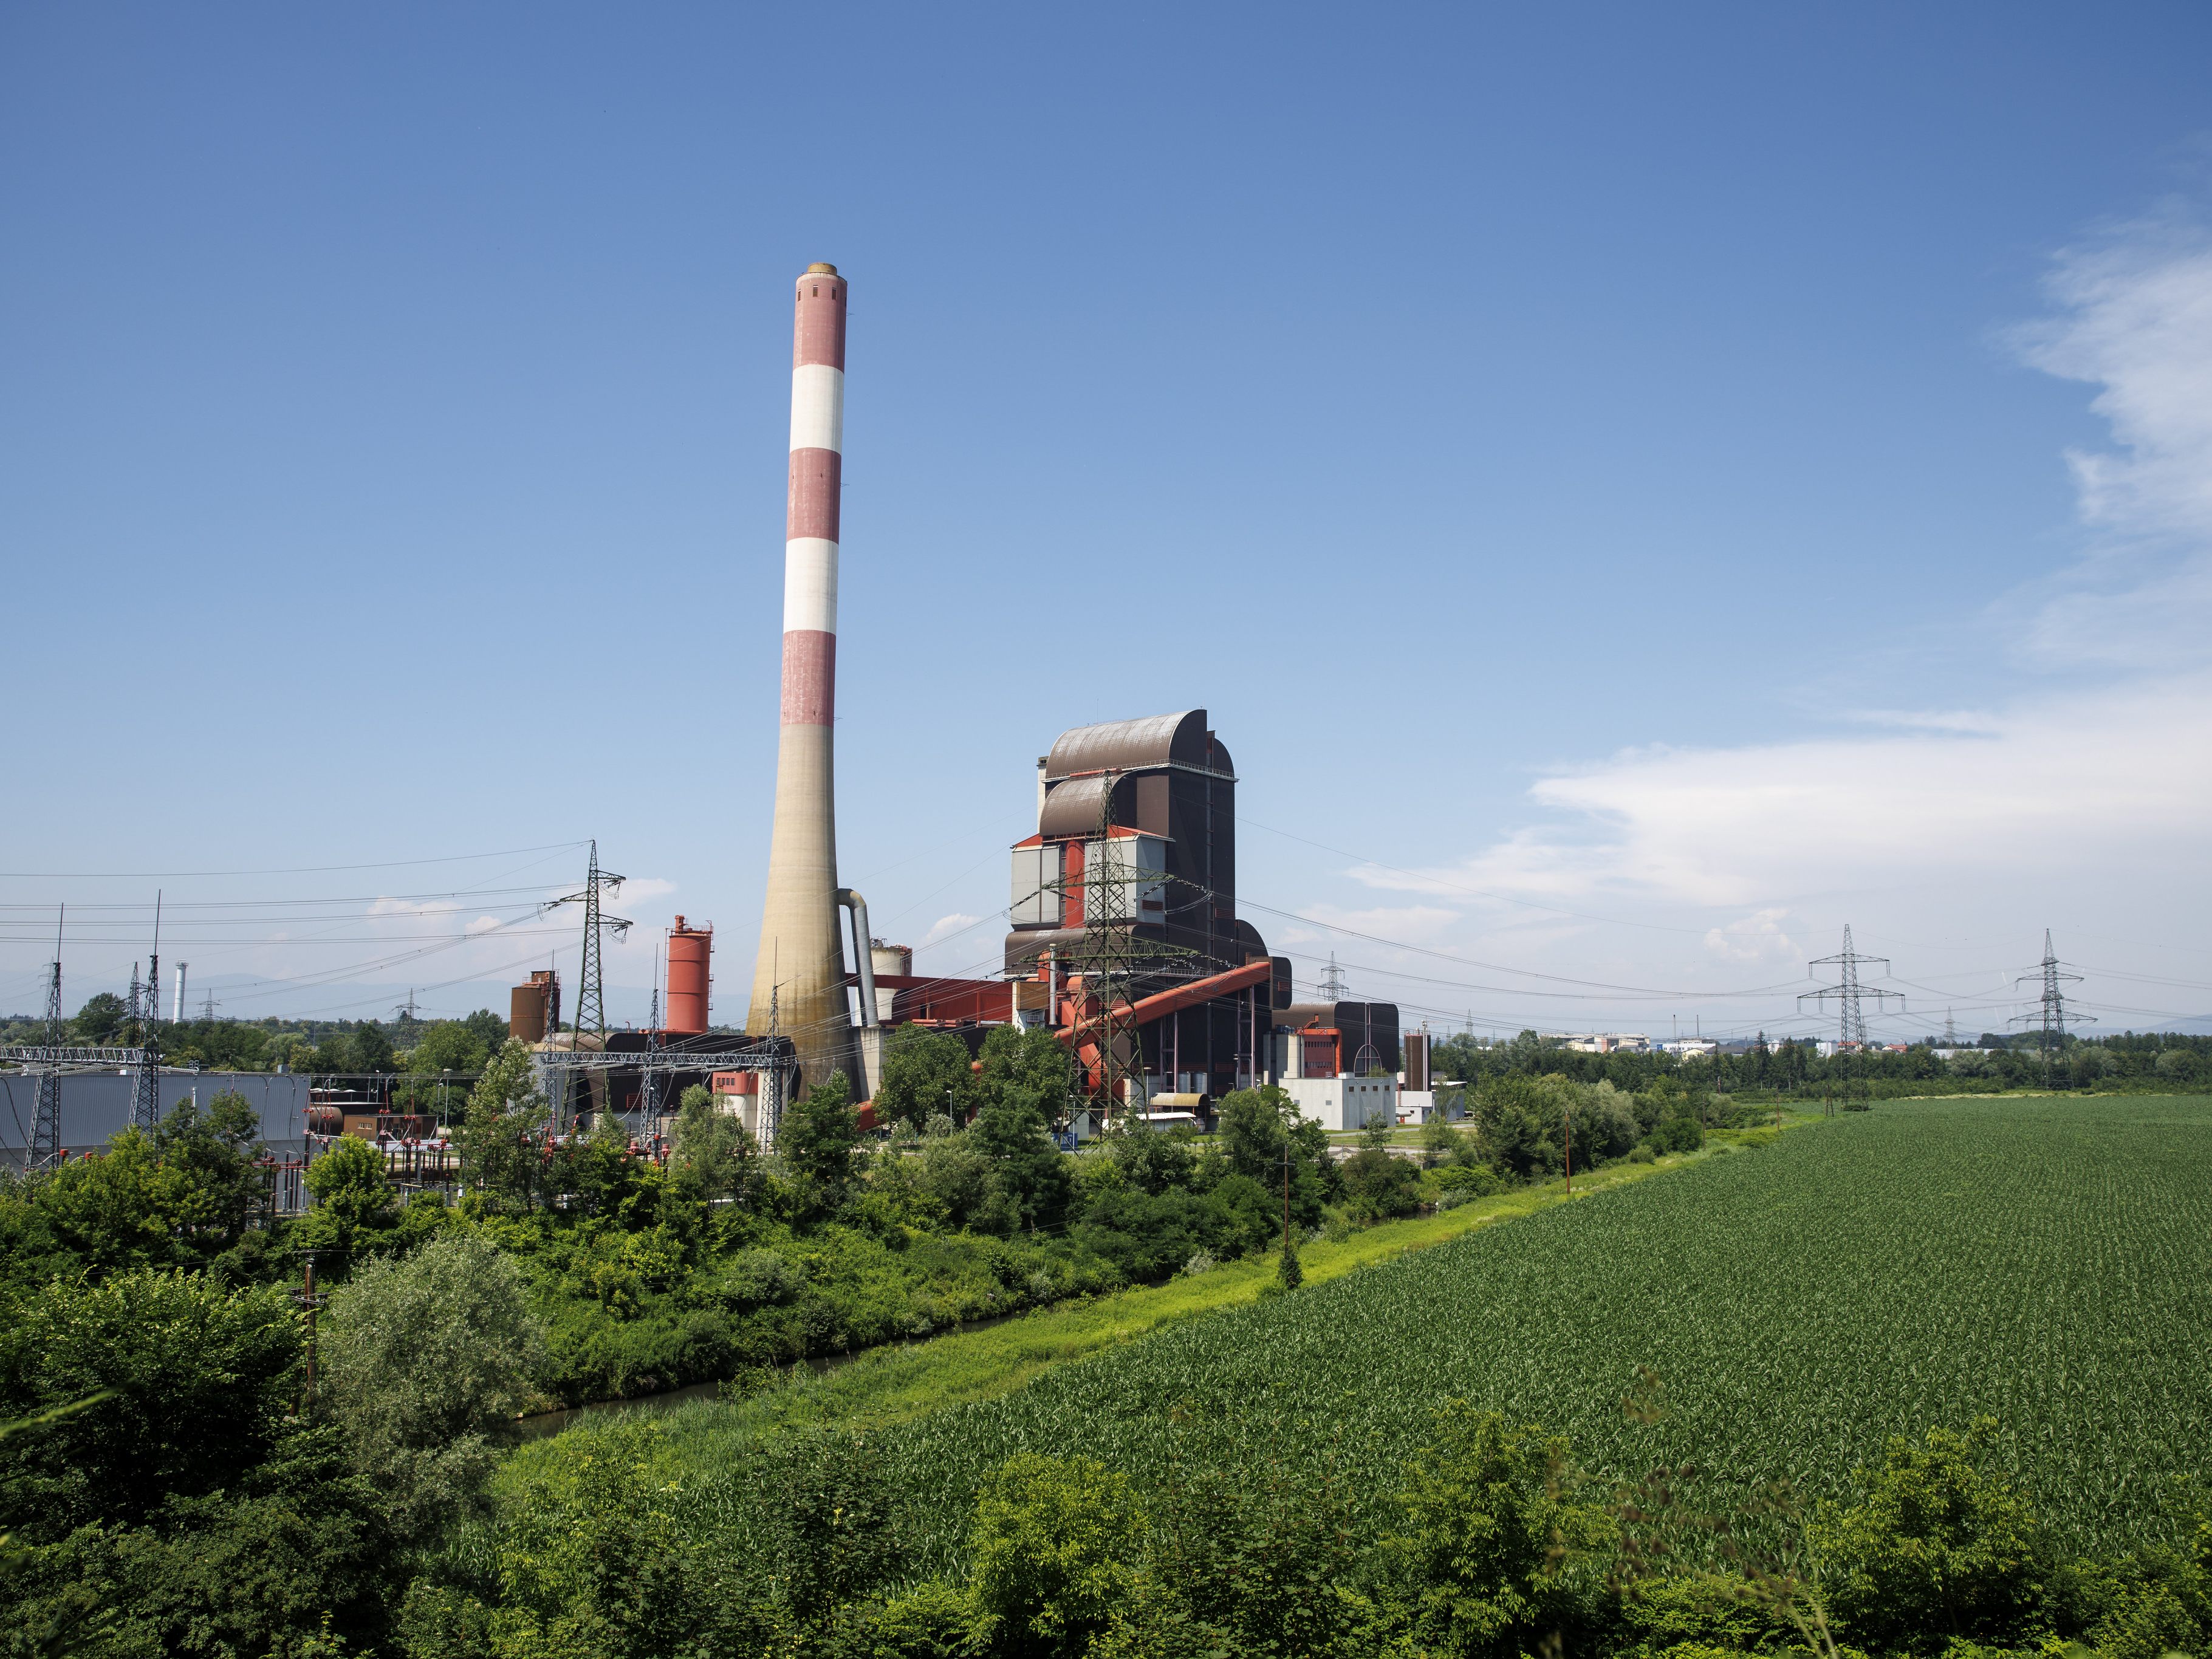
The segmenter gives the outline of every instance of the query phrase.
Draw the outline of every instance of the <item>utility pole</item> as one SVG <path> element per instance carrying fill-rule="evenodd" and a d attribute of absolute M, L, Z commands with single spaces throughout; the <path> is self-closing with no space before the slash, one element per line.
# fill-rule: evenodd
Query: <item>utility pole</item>
<path fill-rule="evenodd" d="M 300 1251 L 304 1265 L 304 1287 L 292 1293 L 295 1304 L 304 1310 L 306 1317 L 306 1366 L 304 1396 L 301 1415 L 305 1416 L 313 1412 L 316 1401 L 318 1348 L 316 1310 L 327 1301 L 327 1295 L 316 1291 L 314 1274 L 316 1249 L 306 1249 Z"/>
<path fill-rule="evenodd" d="M 1881 1012 L 1884 999 L 1895 996 L 1902 1011 L 1905 1000 L 1899 994 L 1863 984 L 1860 969 L 1879 962 L 1884 975 L 1890 971 L 1889 959 L 1868 957 L 1855 951 L 1850 927 L 1845 925 L 1841 952 L 1808 963 L 1808 975 L 1812 969 L 1826 965 L 1838 968 L 1838 982 L 1798 996 L 1800 1006 L 1809 999 L 1819 1006 L 1833 997 L 1839 1009 L 1838 1057 L 1850 1054 L 1845 1071 L 1847 1109 L 1850 1098 L 1847 1085 L 1862 1073 L 1868 1039 L 1863 1001 L 1871 996 Z"/>
<path fill-rule="evenodd" d="M 1564 1106 L 1565 1191 L 1567 1197 L 1571 1198 L 1571 1098 Z"/>
<path fill-rule="evenodd" d="M 660 1111 L 661 1073 L 650 1065 L 643 1071 L 641 1092 L 643 1118 L 650 1133 L 657 1135 Z M 660 976 L 660 946 L 656 943 L 652 990 L 647 1031 L 647 1051 L 649 1055 L 659 1052 L 661 1017 Z"/>
<path fill-rule="evenodd" d="M 2035 972 L 2020 976 L 2014 983 L 2039 982 L 2041 994 L 2037 1009 L 2013 1018 L 2008 1023 L 2036 1027 L 2043 1062 L 2045 1087 L 2054 1087 L 2054 1061 L 2063 1050 L 2069 1015 L 2062 987 L 2063 982 L 2079 982 L 2083 975 L 2066 970 L 2055 953 L 2050 930 L 2046 929 L 2045 956 Z M 2093 1018 L 2075 1012 L 2070 1015 L 2075 1024 L 2092 1023 Z"/>

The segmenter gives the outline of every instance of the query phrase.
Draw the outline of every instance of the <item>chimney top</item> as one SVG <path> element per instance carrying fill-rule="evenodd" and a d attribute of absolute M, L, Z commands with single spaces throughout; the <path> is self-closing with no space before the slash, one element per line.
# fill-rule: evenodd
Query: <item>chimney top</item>
<path fill-rule="evenodd" d="M 809 264 L 805 274 L 835 276 L 838 275 L 836 267 L 832 264 L 818 262 Z"/>

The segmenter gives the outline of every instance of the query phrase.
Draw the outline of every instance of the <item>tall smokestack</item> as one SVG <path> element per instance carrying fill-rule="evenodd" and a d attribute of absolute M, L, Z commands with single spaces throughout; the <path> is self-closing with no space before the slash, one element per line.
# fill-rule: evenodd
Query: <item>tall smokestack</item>
<path fill-rule="evenodd" d="M 757 1036 L 769 1030 L 771 991 L 775 989 L 777 1027 L 794 1040 L 804 1081 L 818 1082 L 842 1068 L 860 1092 L 843 980 L 845 970 L 837 911 L 832 754 L 847 286 L 832 264 L 815 264 L 799 280 L 796 289 L 778 772 L 764 915 L 746 1030 Z"/>

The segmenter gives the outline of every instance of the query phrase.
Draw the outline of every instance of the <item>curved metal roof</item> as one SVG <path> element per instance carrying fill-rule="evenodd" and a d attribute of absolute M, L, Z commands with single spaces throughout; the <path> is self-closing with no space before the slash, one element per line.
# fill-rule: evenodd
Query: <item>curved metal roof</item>
<path fill-rule="evenodd" d="M 1053 838 L 1095 835 L 1103 817 L 1105 779 L 1102 775 L 1063 781 L 1051 788 L 1040 816 L 1039 831 L 1042 836 Z"/>
<path fill-rule="evenodd" d="M 1206 709 L 1198 709 L 1070 729 L 1060 736 L 1048 756 L 1046 772 L 1048 781 L 1109 770 L 1130 770 L 1179 762 L 1208 769 L 1219 769 L 1208 755 Z"/>

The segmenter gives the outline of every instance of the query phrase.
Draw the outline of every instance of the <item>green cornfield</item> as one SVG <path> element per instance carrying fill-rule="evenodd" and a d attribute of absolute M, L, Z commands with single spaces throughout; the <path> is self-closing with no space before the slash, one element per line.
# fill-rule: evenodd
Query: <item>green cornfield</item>
<path fill-rule="evenodd" d="M 1992 1415 L 2002 1425 L 1996 1454 L 2069 1547 L 2124 1549 L 2157 1522 L 2176 1478 L 2212 1478 L 2212 1100 L 2171 1097 L 1895 1102 L 1475 1234 L 1322 1286 L 1187 1323 L 1055 1372 L 1000 1400 L 935 1413 L 892 1431 L 876 1446 L 899 1492 L 916 1565 L 939 1571 L 957 1564 L 976 1483 L 1016 1450 L 1083 1451 L 1128 1471 L 1140 1492 L 1192 1461 L 1222 1462 L 1373 1503 L 1398 1486 L 1438 1401 L 1460 1396 L 1569 1434 L 1577 1462 L 1601 1480 L 1628 1479 L 1659 1464 L 1693 1464 L 1692 1498 L 1716 1509 L 1780 1476 L 1809 1499 L 1840 1496 L 1887 1436 Z M 1641 1367 L 1656 1374 L 1665 1408 L 1654 1422 L 1623 1412 Z"/>

